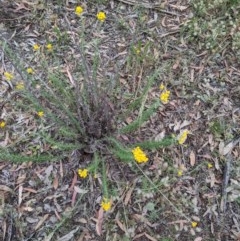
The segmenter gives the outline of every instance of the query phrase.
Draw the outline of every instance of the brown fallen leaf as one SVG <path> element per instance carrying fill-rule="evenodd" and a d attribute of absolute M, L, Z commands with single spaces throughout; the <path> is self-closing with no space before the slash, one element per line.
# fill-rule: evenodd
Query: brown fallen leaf
<path fill-rule="evenodd" d="M 53 188 L 56 190 L 58 187 L 58 178 L 56 174 L 53 181 Z"/>
<path fill-rule="evenodd" d="M 99 236 L 101 236 L 102 232 L 103 217 L 104 212 L 102 207 L 101 207 L 98 212 L 97 220 L 96 225 L 96 231 Z"/>
<path fill-rule="evenodd" d="M 34 229 L 35 231 L 38 230 L 47 219 L 49 215 L 50 214 L 45 214 L 40 220 L 37 224 Z"/>
<path fill-rule="evenodd" d="M 158 241 L 158 240 L 146 233 L 145 234 L 145 235 L 149 240 L 154 241 Z"/>
<path fill-rule="evenodd" d="M 193 166 L 194 166 L 196 161 L 195 154 L 192 150 L 189 157 L 190 159 L 190 165 Z"/>
<path fill-rule="evenodd" d="M 18 206 L 20 206 L 22 202 L 22 199 L 23 187 L 21 184 L 19 187 L 18 201 Z"/>
<path fill-rule="evenodd" d="M 73 191 L 75 185 L 77 181 L 77 174 L 74 170 L 74 175 L 71 186 L 70 186 L 69 190 L 72 191 Z"/>

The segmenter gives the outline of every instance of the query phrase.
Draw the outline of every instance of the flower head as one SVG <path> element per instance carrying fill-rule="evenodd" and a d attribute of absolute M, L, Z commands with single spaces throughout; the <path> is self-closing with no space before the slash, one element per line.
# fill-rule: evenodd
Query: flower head
<path fill-rule="evenodd" d="M 39 118 L 40 116 L 40 118 L 44 116 L 44 112 L 42 111 L 38 111 L 37 114 Z"/>
<path fill-rule="evenodd" d="M 82 178 L 86 178 L 88 174 L 88 170 L 86 169 L 78 169 L 78 175 Z"/>
<path fill-rule="evenodd" d="M 41 48 L 40 47 L 38 44 L 34 44 L 33 46 L 33 50 L 36 51 L 37 51 Z"/>
<path fill-rule="evenodd" d="M 101 203 L 101 207 L 102 207 L 104 211 L 107 211 L 111 209 L 111 203 L 109 199 L 104 197 Z"/>
<path fill-rule="evenodd" d="M 18 82 L 16 85 L 16 89 L 19 90 L 23 90 L 24 88 L 24 83 L 22 82 Z"/>
<path fill-rule="evenodd" d="M 160 99 L 163 104 L 167 104 L 169 101 L 170 91 L 166 90 L 164 91 L 160 94 Z"/>
<path fill-rule="evenodd" d="M 183 171 L 182 170 L 178 170 L 178 175 L 179 177 L 183 175 Z"/>
<path fill-rule="evenodd" d="M 165 88 L 165 86 L 162 82 L 159 87 L 161 89 L 159 90 L 164 90 Z"/>
<path fill-rule="evenodd" d="M 137 147 L 132 150 L 132 151 L 134 158 L 136 161 L 136 162 L 140 163 L 144 163 L 148 161 L 148 157 L 146 155 L 141 149 L 140 147 Z"/>
<path fill-rule="evenodd" d="M 181 133 L 180 134 L 178 137 L 178 143 L 181 144 L 182 144 L 186 141 L 187 137 L 187 136 L 190 132 L 187 130 L 185 130 Z"/>
<path fill-rule="evenodd" d="M 102 22 L 104 22 L 106 18 L 106 14 L 103 12 L 101 11 L 97 13 L 97 19 Z"/>
<path fill-rule="evenodd" d="M 46 45 L 46 47 L 49 52 L 53 50 L 53 47 L 51 43 L 50 43 Z"/>
<path fill-rule="evenodd" d="M 141 52 L 141 48 L 139 47 L 134 47 L 135 54 L 139 55 Z"/>
<path fill-rule="evenodd" d="M 8 72 L 4 72 L 4 75 L 7 81 L 8 80 L 9 81 L 13 79 L 14 76 L 12 76 L 14 75 Z"/>
<path fill-rule="evenodd" d="M 198 223 L 194 221 L 192 223 L 191 221 L 191 225 L 194 229 L 198 224 Z"/>
<path fill-rule="evenodd" d="M 6 126 L 6 122 L 2 120 L 1 122 L 0 120 L 0 128 L 4 128 Z"/>
<path fill-rule="evenodd" d="M 77 6 L 75 9 L 75 13 L 78 17 L 79 16 L 82 14 L 83 10 L 84 9 L 80 6 Z"/>
<path fill-rule="evenodd" d="M 214 166 L 210 163 L 207 164 L 207 165 L 209 169 L 213 167 Z"/>
<path fill-rule="evenodd" d="M 32 68 L 30 67 L 28 68 L 26 69 L 28 70 L 26 70 L 28 74 L 33 74 L 34 72 Z"/>

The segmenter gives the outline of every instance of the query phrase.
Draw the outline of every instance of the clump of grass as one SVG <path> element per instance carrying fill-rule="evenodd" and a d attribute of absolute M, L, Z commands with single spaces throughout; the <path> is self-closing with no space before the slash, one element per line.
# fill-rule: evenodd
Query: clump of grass
<path fill-rule="evenodd" d="M 35 127 L 29 131 L 25 129 L 13 135 L 16 123 L 14 118 L 3 127 L 10 133 L 14 140 L 4 148 L 0 148 L 0 159 L 17 162 L 31 161 L 35 162 L 60 160 L 70 156 L 72 152 L 89 155 L 92 160 L 90 164 L 83 163 L 83 168 L 79 168 L 78 173 L 80 178 L 86 178 L 91 174 L 95 175 L 100 171 L 102 179 L 103 199 L 101 203 L 102 208 L 107 212 L 111 207 L 111 199 L 108 189 L 109 185 L 106 172 L 107 156 L 111 155 L 114 160 L 118 159 L 127 162 L 134 162 L 138 167 L 149 160 L 149 151 L 154 151 L 177 143 L 177 138 L 168 136 L 160 141 L 149 140 L 133 143 L 124 143 L 119 136 L 133 133 L 140 128 L 158 110 L 161 105 L 168 103 L 170 93 L 164 86 L 162 90 L 168 93 L 163 98 L 149 99 L 149 93 L 159 75 L 159 70 L 154 70 L 146 76 L 147 83 L 141 83 L 137 88 L 133 88 L 133 93 L 129 93 L 127 103 L 124 109 L 120 107 L 126 102 L 117 73 L 114 80 L 108 79 L 103 73 L 99 74 L 102 65 L 100 52 L 101 40 L 95 39 L 89 44 L 86 40 L 84 33 L 84 21 L 82 21 L 82 28 L 78 36 L 80 41 L 74 41 L 75 47 L 78 51 L 78 65 L 71 69 L 67 69 L 67 76 L 61 72 L 61 65 L 57 64 L 61 62 L 56 53 L 57 49 L 63 49 L 68 36 L 61 33 L 56 29 L 58 47 L 48 42 L 43 46 L 36 43 L 33 47 L 33 55 L 40 64 L 45 75 L 39 73 L 40 79 L 34 70 L 27 74 L 24 66 L 32 66 L 25 60 L 20 58 L 17 52 L 14 52 L 6 42 L 0 42 L 1 47 L 21 77 L 24 87 L 20 89 L 14 89 L 13 94 L 17 93 L 18 99 L 17 106 L 20 114 L 27 114 Z M 138 45 L 136 49 L 129 50 L 131 55 L 127 63 L 128 70 L 145 67 L 144 55 L 148 53 L 149 45 L 143 47 Z M 91 57 L 85 55 L 90 46 L 94 50 Z M 124 122 L 129 115 L 135 119 L 127 125 Z M 102 14 L 98 27 L 101 28 L 106 16 Z M 156 189 L 156 185 L 146 176 L 147 181 Z M 49 68 L 49 63 L 54 63 L 54 70 Z M 134 64 L 134 55 L 138 60 L 137 65 Z M 10 95 L 9 104 L 14 102 Z M 14 84 L 14 77 L 10 79 Z M 41 55 L 46 57 L 41 59 Z"/>

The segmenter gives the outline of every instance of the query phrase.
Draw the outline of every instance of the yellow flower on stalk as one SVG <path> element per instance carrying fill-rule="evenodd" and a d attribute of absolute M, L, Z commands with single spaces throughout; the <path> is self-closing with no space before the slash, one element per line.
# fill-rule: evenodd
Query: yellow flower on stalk
<path fill-rule="evenodd" d="M 183 175 L 183 171 L 182 170 L 178 170 L 178 175 L 179 177 Z"/>
<path fill-rule="evenodd" d="M 86 169 L 78 169 L 78 175 L 82 178 L 86 178 L 88 174 L 88 170 Z"/>
<path fill-rule="evenodd" d="M 78 17 L 79 16 L 82 14 L 83 10 L 84 9 L 80 6 L 77 6 L 75 9 L 75 13 Z"/>
<path fill-rule="evenodd" d="M 0 128 L 4 128 L 6 126 L 6 122 L 4 121 L 0 121 Z"/>
<path fill-rule="evenodd" d="M 53 47 L 51 43 L 50 43 L 46 45 L 46 47 L 49 52 L 53 50 Z"/>
<path fill-rule="evenodd" d="M 162 82 L 159 87 L 161 89 L 159 90 L 164 90 L 165 88 L 165 86 Z"/>
<path fill-rule="evenodd" d="M 170 91 L 166 90 L 164 91 L 160 94 L 160 99 L 163 104 L 167 104 L 169 101 Z"/>
<path fill-rule="evenodd" d="M 209 169 L 213 167 L 214 166 L 210 163 L 207 164 L 207 165 Z"/>
<path fill-rule="evenodd" d="M 12 76 L 14 75 L 8 72 L 4 72 L 4 75 L 7 81 L 8 80 L 9 81 L 13 79 L 14 76 Z"/>
<path fill-rule="evenodd" d="M 23 90 L 24 88 L 24 83 L 23 82 L 19 82 L 18 84 L 17 82 L 16 89 L 19 90 Z"/>
<path fill-rule="evenodd" d="M 132 150 L 132 151 L 135 161 L 139 163 L 144 163 L 148 161 L 148 157 L 146 155 L 141 149 L 140 147 L 137 147 Z"/>
<path fill-rule="evenodd" d="M 101 203 L 101 207 L 102 207 L 104 211 L 109 211 L 111 208 L 111 203 L 109 199 L 104 197 Z"/>
<path fill-rule="evenodd" d="M 186 141 L 187 137 L 187 136 L 190 132 L 187 130 L 185 130 L 181 133 L 180 134 L 178 137 L 178 143 L 181 144 L 182 144 Z"/>
<path fill-rule="evenodd" d="M 37 114 L 40 118 L 44 116 L 44 112 L 42 111 L 38 111 Z"/>
<path fill-rule="evenodd" d="M 194 229 L 198 224 L 198 223 L 194 221 L 192 223 L 191 221 L 191 225 Z"/>
<path fill-rule="evenodd" d="M 33 74 L 34 72 L 32 68 L 30 67 L 28 68 L 26 69 L 28 70 L 26 70 L 28 74 Z"/>
<path fill-rule="evenodd" d="M 36 51 L 37 51 L 41 48 L 40 47 L 38 44 L 34 44 L 33 46 L 33 50 Z"/>
<path fill-rule="evenodd" d="M 104 22 L 106 18 L 106 14 L 103 12 L 101 11 L 97 13 L 97 19 L 102 22 Z"/>

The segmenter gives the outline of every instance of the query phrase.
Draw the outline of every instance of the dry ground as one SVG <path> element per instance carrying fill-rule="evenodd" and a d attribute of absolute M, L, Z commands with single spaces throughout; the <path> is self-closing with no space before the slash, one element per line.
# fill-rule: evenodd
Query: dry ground
<path fill-rule="evenodd" d="M 103 56 L 98 73 L 102 78 L 116 76 L 116 69 L 122 81 L 122 90 L 131 92 L 143 83 L 152 70 L 158 68 L 160 72 L 158 79 L 151 91 L 151 98 L 158 96 L 158 87 L 160 83 L 165 83 L 171 91 L 170 102 L 159 109 L 157 113 L 133 136 L 121 137 L 129 141 L 156 138 L 178 132 L 187 127 L 191 132 L 185 145 L 168 148 L 152 153 L 149 164 L 143 167 L 145 176 L 131 170 L 128 165 L 119 163 L 110 156 L 107 176 L 112 183 L 110 188 L 113 199 L 112 211 L 103 214 L 100 208 L 101 194 L 101 179 L 90 177 L 84 181 L 77 179 L 76 170 L 90 161 L 88 156 L 75 152 L 61 160 L 50 163 L 39 163 L 31 162 L 18 164 L 0 160 L 0 240 L 8 241 L 27 240 L 77 240 L 150 240 L 168 241 L 177 240 L 214 241 L 240 240 L 240 188 L 239 141 L 240 131 L 240 96 L 239 81 L 240 71 L 238 61 L 230 49 L 213 53 L 206 50 L 199 50 L 197 41 L 190 43 L 187 39 L 187 33 L 181 32 L 183 23 L 192 15 L 190 4 L 186 0 L 167 1 L 161 6 L 152 4 L 154 1 L 144 1 L 141 7 L 133 1 L 128 0 L 100 1 L 80 1 L 85 10 L 86 24 L 86 43 L 98 38 L 103 42 L 99 50 Z M 79 56 L 74 44 L 80 31 L 79 20 L 73 12 L 78 1 L 18 1 L 0 1 L 0 40 L 7 40 L 12 49 L 37 72 L 38 78 L 45 78 L 38 58 L 44 58 L 51 70 L 60 66 L 63 74 L 67 75 L 67 68 L 73 69 L 78 64 Z M 36 131 L 51 123 L 39 122 L 31 112 L 23 113 L 15 104 L 17 98 L 2 106 L 0 117 L 8 120 L 8 125 L 15 126 L 15 133 L 11 133 L 7 127 L 0 132 L 0 145 L 6 146 L 18 132 Z M 39 56 L 33 56 L 32 45 L 37 42 L 43 45 L 49 41 L 53 43 L 56 58 L 43 53 Z M 21 79 L 19 72 L 1 51 L 1 74 L 10 69 L 15 73 L 17 81 Z M 128 63 L 130 47 L 135 45 L 141 48 L 142 62 L 139 66 L 132 60 Z M 9 88 L 3 77 L 1 81 L 1 102 L 11 95 Z M 95 15 L 100 9 L 107 13 L 107 20 L 99 27 L 96 22 Z M 146 181 L 148 177 L 157 185 L 158 189 L 154 188 Z M 181 167 L 184 174 L 179 177 L 176 172 Z M 190 221 L 195 221 L 199 224 L 193 229 Z M 89 57 L 93 53 L 89 43 Z M 33 145 L 40 145 L 37 139 Z"/>

